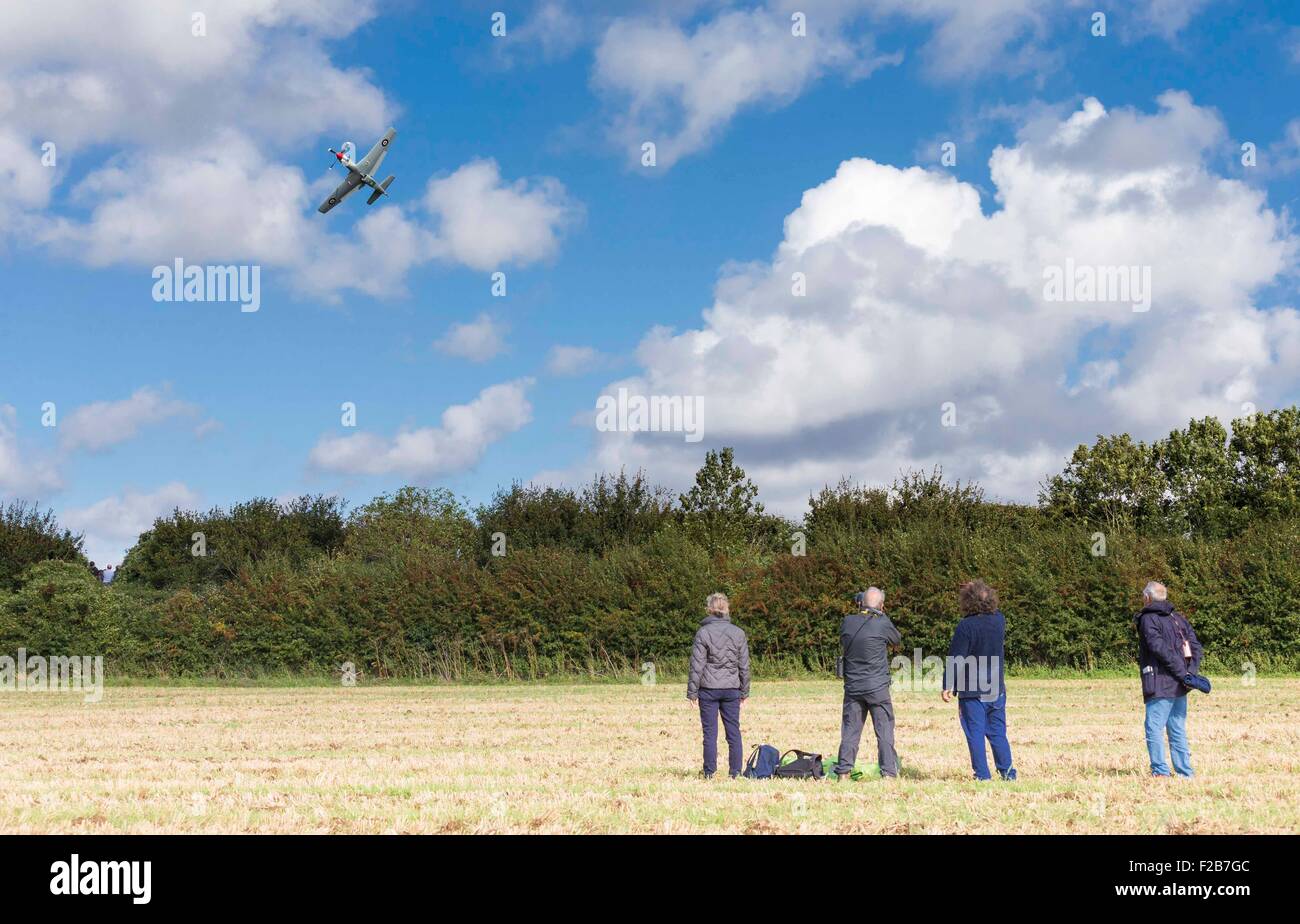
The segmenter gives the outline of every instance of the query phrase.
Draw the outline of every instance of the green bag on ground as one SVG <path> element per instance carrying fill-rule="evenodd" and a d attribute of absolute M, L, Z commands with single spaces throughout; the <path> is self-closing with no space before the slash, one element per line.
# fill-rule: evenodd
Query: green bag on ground
<path fill-rule="evenodd" d="M 880 779 L 881 775 L 878 763 L 874 762 L 867 764 L 859 760 L 849 774 L 849 780 L 856 782 L 865 779 Z M 838 760 L 828 758 L 823 760 L 824 772 L 828 778 L 833 778 Z M 902 764 L 900 759 L 899 766 L 901 776 Z"/>

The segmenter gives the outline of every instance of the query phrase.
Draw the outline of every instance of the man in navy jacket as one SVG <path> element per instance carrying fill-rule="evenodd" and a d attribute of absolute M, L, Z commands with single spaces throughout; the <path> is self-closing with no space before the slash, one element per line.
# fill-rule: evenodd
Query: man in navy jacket
<path fill-rule="evenodd" d="M 1174 773 L 1191 778 L 1193 772 L 1186 732 L 1187 698 L 1188 688 L 1182 680 L 1189 674 L 1197 674 L 1204 650 L 1188 620 L 1174 609 L 1167 599 L 1167 588 L 1160 582 L 1147 583 L 1143 593 L 1144 608 L 1136 617 L 1142 690 L 1146 706 L 1145 731 L 1152 777 L 1171 776 L 1170 765 L 1166 762 L 1164 738 L 1167 733 Z"/>

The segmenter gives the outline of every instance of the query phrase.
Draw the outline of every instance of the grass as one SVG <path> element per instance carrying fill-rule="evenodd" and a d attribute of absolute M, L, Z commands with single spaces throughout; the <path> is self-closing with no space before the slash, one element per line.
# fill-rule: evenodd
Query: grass
<path fill-rule="evenodd" d="M 337 686 L 110 686 L 96 705 L 70 694 L 8 693 L 0 696 L 7 742 L 0 768 L 0 832 L 320 832 L 855 832 L 1133 833 L 1294 832 L 1300 829 L 1300 680 L 1262 678 L 1249 687 L 1236 678 L 1218 677 L 1212 696 L 1193 695 L 1189 723 L 1196 779 L 1161 782 L 1147 778 L 1140 695 L 1130 679 L 1013 679 L 1009 681 L 1009 733 L 1021 780 L 1014 784 L 972 782 L 954 707 L 930 692 L 895 694 L 903 780 L 849 783 L 699 779 L 699 721 L 680 684 Z M 758 682 L 741 718 L 747 747 L 762 742 L 834 754 L 838 744 L 839 688 L 833 680 Z M 859 760 L 874 761 L 874 739 L 868 726 Z"/>

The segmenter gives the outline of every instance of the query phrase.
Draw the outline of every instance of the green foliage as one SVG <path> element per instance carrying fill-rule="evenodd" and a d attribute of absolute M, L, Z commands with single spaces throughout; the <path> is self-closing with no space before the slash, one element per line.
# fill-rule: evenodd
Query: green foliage
<path fill-rule="evenodd" d="M 453 557 L 472 554 L 475 527 L 464 507 L 449 490 L 406 486 L 391 494 L 382 495 L 352 512 L 348 519 L 345 549 L 347 554 L 363 561 L 383 561 L 412 554 L 429 553 Z"/>
<path fill-rule="evenodd" d="M 711 591 L 730 594 L 734 619 L 747 631 L 756 662 L 792 672 L 828 670 L 837 650 L 836 632 L 850 593 L 870 583 L 881 586 L 908 653 L 944 654 L 958 617 L 957 587 L 979 576 L 998 590 L 1008 619 L 1007 655 L 1013 663 L 1051 669 L 1130 670 L 1136 650 L 1132 618 L 1147 580 L 1164 580 L 1177 607 L 1192 619 L 1214 666 L 1300 669 L 1300 530 L 1295 453 L 1300 420 L 1289 410 L 1236 421 L 1231 438 L 1213 419 L 1196 421 L 1149 446 L 1120 435 L 1079 449 L 1065 471 L 1045 485 L 1043 508 L 985 502 L 978 486 L 945 482 L 940 471 L 904 473 L 887 488 L 843 482 L 809 499 L 806 555 L 790 554 L 790 524 L 767 514 L 730 448 L 708 453 L 693 486 L 676 507 L 641 475 L 600 476 L 580 492 L 513 484 L 471 515 L 449 490 L 409 487 L 377 498 L 346 516 L 338 499 L 306 497 L 283 505 L 263 498 L 203 514 L 175 511 L 140 537 L 112 586 L 100 585 L 79 554 L 79 539 L 59 529 L 50 515 L 12 504 L 0 517 L 0 648 L 57 654 L 104 654 L 117 675 L 245 677 L 336 674 L 347 661 L 369 677 L 462 677 L 629 676 L 645 660 L 678 671 Z M 507 555 L 490 555 L 492 533 L 507 533 Z M 194 532 L 205 532 L 208 556 L 190 555 Z M 1104 555 L 1093 538 L 1100 526 L 1106 535 Z"/>
<path fill-rule="evenodd" d="M 83 562 L 51 560 L 32 565 L 24 574 L 21 586 L 13 593 L 0 596 L 0 649 L 11 654 L 21 647 L 31 654 L 117 657 L 129 653 L 129 640 L 133 629 L 130 608 L 123 596 L 105 592 L 97 576 Z"/>
<path fill-rule="evenodd" d="M 834 488 L 827 486 L 817 495 L 810 497 L 804 524 L 807 535 L 822 548 L 845 547 L 861 538 L 886 530 L 923 522 L 938 523 L 952 529 L 971 529 L 989 520 L 989 514 L 1002 514 L 1004 509 L 984 502 L 982 489 L 973 484 L 949 483 L 944 480 L 941 468 L 937 467 L 928 473 L 909 472 L 897 477 L 889 488 L 861 486 L 846 477 Z"/>
<path fill-rule="evenodd" d="M 1064 472 L 1048 480 L 1040 495 L 1040 503 L 1052 514 L 1109 529 L 1124 528 L 1209 537 L 1233 536 L 1255 518 L 1300 516 L 1300 409 L 1293 407 L 1234 420 L 1231 438 L 1217 418 L 1197 420 L 1148 446 L 1127 436 L 1099 437 L 1093 447 L 1078 446 Z"/>
<path fill-rule="evenodd" d="M 90 566 L 82 552 L 82 537 L 58 525 L 52 511 L 40 509 L 23 501 L 13 501 L 0 507 L 0 589 L 16 589 L 23 571 L 35 563 L 48 560 L 78 562 L 90 573 Z"/>
<path fill-rule="evenodd" d="M 321 554 L 333 554 L 344 542 L 343 502 L 339 498 L 304 496 L 283 504 L 270 498 L 257 498 L 224 510 L 216 507 L 204 514 L 175 509 L 171 515 L 157 518 L 151 529 L 142 534 L 126 556 L 113 581 L 122 586 L 160 590 L 201 587 L 233 578 L 242 569 L 279 556 L 299 565 Z"/>
<path fill-rule="evenodd" d="M 1040 501 L 1052 512 L 1109 529 L 1147 528 L 1157 524 L 1167 481 L 1157 466 L 1158 450 L 1125 434 L 1112 437 L 1100 436 L 1092 447 L 1078 446 L 1063 472 L 1051 478 L 1040 496 Z"/>
<path fill-rule="evenodd" d="M 711 552 L 735 552 L 746 547 L 770 546 L 780 541 L 785 525 L 781 519 L 765 515 L 763 504 L 757 500 L 758 488 L 735 463 L 733 448 L 727 447 L 718 451 L 708 450 L 703 466 L 697 471 L 694 484 L 688 493 L 678 497 L 682 521 L 692 539 Z"/>
<path fill-rule="evenodd" d="M 616 476 L 600 474 L 579 494 L 565 488 L 526 486 L 516 483 L 508 490 L 498 490 L 489 504 L 480 506 L 475 513 L 479 529 L 480 558 L 490 555 L 497 533 L 506 536 L 506 549 L 519 550 L 547 547 L 561 547 L 585 553 L 602 554 L 621 545 L 645 541 L 675 519 L 666 489 L 651 485 L 641 471 L 630 477 L 623 470 Z"/>
<path fill-rule="evenodd" d="M 1294 515 L 1300 511 L 1300 408 L 1294 407 L 1257 414 L 1234 421 L 1230 446 L 1236 473 L 1236 504 L 1254 514 L 1273 515 Z"/>

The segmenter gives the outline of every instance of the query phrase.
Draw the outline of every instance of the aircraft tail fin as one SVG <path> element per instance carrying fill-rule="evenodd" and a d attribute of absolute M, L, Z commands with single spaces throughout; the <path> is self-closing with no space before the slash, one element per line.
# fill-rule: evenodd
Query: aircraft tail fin
<path fill-rule="evenodd" d="M 369 197 L 367 204 L 370 205 L 374 204 L 381 196 L 385 194 L 389 186 L 396 177 L 390 174 Z"/>

